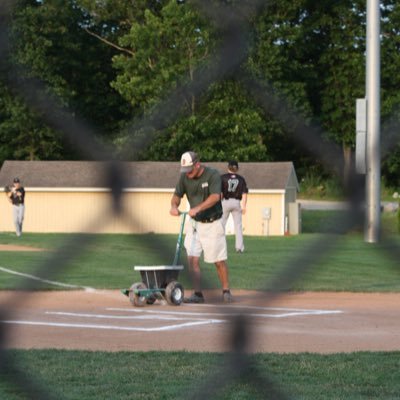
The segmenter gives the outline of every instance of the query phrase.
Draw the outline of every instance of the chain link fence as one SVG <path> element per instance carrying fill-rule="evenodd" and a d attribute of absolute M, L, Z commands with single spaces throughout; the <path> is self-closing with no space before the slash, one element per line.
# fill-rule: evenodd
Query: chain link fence
<path fill-rule="evenodd" d="M 299 145 L 307 148 L 324 161 L 327 169 L 337 170 L 340 152 L 336 145 L 321 140 L 321 129 L 317 126 L 311 126 L 290 107 L 284 96 L 250 76 L 246 76 L 239 66 L 247 57 L 248 44 L 246 40 L 252 16 L 266 6 L 266 1 L 247 1 L 233 9 L 227 2 L 192 1 L 195 6 L 220 28 L 222 33 L 221 44 L 216 57 L 210 61 L 208 68 L 198 72 L 196 80 L 188 84 L 179 85 L 160 103 L 156 106 L 151 114 L 139 121 L 132 122 L 129 132 L 141 131 L 145 133 L 139 143 L 133 136 L 130 145 L 139 150 L 151 143 L 154 132 L 167 126 L 181 113 L 183 94 L 188 91 L 200 96 L 211 84 L 228 76 L 235 76 L 249 91 L 260 106 L 278 119 L 280 123 L 293 133 L 293 137 Z M 32 79 L 22 81 L 18 78 L 24 72 L 6 64 L 7 54 L 13 50 L 7 34 L 10 11 L 14 1 L 3 0 L 1 4 L 0 49 L 2 65 L 8 72 L 10 88 L 24 98 L 29 107 L 39 112 L 45 122 L 73 142 L 87 156 L 94 160 L 109 160 L 107 169 L 104 173 L 110 189 L 110 200 L 109 215 L 120 215 L 133 227 L 139 222 L 123 208 L 122 191 L 127 186 L 124 181 L 123 165 L 113 158 L 111 150 L 101 146 L 95 139 L 95 132 L 92 127 L 79 120 L 60 104 L 57 98 L 50 96 L 42 82 Z M 311 273 L 327 254 L 338 251 L 337 244 L 346 233 L 364 225 L 364 178 L 354 174 L 345 189 L 348 197 L 349 207 L 340 219 L 335 215 L 334 235 L 329 233 L 321 235 L 300 251 L 293 254 L 290 260 L 277 267 L 278 274 L 264 283 L 263 305 L 269 305 L 301 279 Z M 251 364 L 247 351 L 252 337 L 250 317 L 244 314 L 231 314 L 231 333 L 225 340 L 231 344 L 231 352 L 226 355 L 224 365 L 217 374 L 210 375 L 204 384 L 194 393 L 187 394 L 186 399 L 215 398 L 220 388 L 227 386 L 248 372 Z M 26 398 L 55 399 L 50 389 L 29 378 L 19 366 L 14 365 L 5 347 L 10 327 L 0 324 L 0 363 L 3 376 L 9 377 L 10 381 Z M 53 253 L 33 274 L 53 280 L 96 239 L 94 235 L 80 236 L 72 235 L 57 252 Z M 286 395 L 271 378 L 256 370 L 252 364 L 251 383 L 263 398 L 286 399 Z M 42 288 L 37 282 L 27 279 L 20 281 L 19 289 L 25 292 L 23 296 L 16 294 L 9 299 L 9 303 L 1 305 L 0 320 L 12 320 L 9 310 L 29 301 L 29 294 Z M 382 237 L 382 250 L 395 260 L 400 260 L 400 249 L 397 243 L 386 237 Z M 153 241 L 149 242 L 143 237 L 144 245 L 164 258 L 169 257 L 169 249 L 163 242 Z M 105 218 L 96 218 L 90 230 L 99 230 Z M 398 123 L 394 119 L 389 126 L 391 131 L 398 131 Z M 382 147 L 388 151 L 391 143 L 384 143 Z"/>

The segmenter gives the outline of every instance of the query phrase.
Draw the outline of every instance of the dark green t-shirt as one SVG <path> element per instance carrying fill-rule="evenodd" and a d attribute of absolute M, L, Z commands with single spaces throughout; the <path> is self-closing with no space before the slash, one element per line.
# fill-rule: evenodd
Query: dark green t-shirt
<path fill-rule="evenodd" d="M 187 178 L 186 173 L 181 173 L 180 178 L 175 189 L 175 194 L 181 198 L 186 194 L 191 208 L 195 207 L 207 199 L 211 193 L 221 195 L 221 177 L 218 171 L 209 167 L 204 167 L 204 170 L 202 174 L 199 178 L 191 179 Z M 220 200 L 215 205 L 197 214 L 195 218 L 197 220 L 203 220 L 209 218 L 214 218 L 222 216 L 222 205 Z"/>

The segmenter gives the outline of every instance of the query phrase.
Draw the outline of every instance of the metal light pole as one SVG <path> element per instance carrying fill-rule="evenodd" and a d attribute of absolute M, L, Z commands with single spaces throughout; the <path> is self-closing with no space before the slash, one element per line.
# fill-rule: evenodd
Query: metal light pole
<path fill-rule="evenodd" d="M 366 63 L 366 92 L 367 114 L 366 161 L 366 220 L 364 237 L 366 242 L 375 243 L 379 241 L 380 225 L 380 181 L 381 177 L 380 164 L 380 7 L 379 0 L 367 0 L 367 33 L 366 48 L 367 52 Z"/>

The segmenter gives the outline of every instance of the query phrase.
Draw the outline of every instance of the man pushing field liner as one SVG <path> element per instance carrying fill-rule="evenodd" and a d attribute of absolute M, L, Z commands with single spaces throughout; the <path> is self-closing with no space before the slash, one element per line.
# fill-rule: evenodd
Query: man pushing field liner
<path fill-rule="evenodd" d="M 190 205 L 189 215 L 193 220 L 186 234 L 184 244 L 188 257 L 189 268 L 193 278 L 194 293 L 183 301 L 187 303 L 204 303 L 204 298 L 201 288 L 200 257 L 204 251 L 204 262 L 215 264 L 223 292 L 223 301 L 227 303 L 233 302 L 229 286 L 229 279 L 227 261 L 227 246 L 224 228 L 222 224 L 221 185 L 220 173 L 216 170 L 201 164 L 199 157 L 194 151 L 188 151 L 181 156 L 181 172 L 180 177 L 171 200 L 170 214 L 174 216 L 180 216 L 179 207 L 182 197 L 186 195 Z"/>

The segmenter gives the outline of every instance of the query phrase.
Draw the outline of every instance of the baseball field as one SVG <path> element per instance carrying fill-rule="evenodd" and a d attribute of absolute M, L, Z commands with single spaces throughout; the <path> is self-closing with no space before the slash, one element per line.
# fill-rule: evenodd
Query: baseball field
<path fill-rule="evenodd" d="M 73 235 L 53 234 L 25 234 L 19 239 L 8 233 L 0 234 L 0 299 L 2 306 L 2 327 L 6 334 L 3 343 L 2 361 L 11 367 L 1 369 L 0 398 L 9 399 L 41 398 L 70 399 L 169 399 L 204 398 L 231 399 L 278 398 L 323 399 L 396 399 L 400 391 L 399 354 L 400 346 L 400 322 L 398 308 L 400 297 L 400 273 L 396 250 L 400 243 L 396 230 L 395 215 L 384 215 L 384 230 L 390 239 L 374 245 L 364 243 L 361 232 L 355 231 L 339 236 L 330 231 L 330 213 L 303 214 L 303 235 L 284 237 L 247 237 L 245 254 L 235 254 L 233 237 L 228 237 L 229 265 L 234 303 L 227 305 L 221 302 L 215 271 L 212 266 L 203 265 L 206 305 L 169 306 L 160 301 L 142 308 L 134 308 L 120 290 L 141 279 L 133 265 L 155 265 L 172 263 L 176 238 L 172 235 L 79 235 L 78 242 L 84 247 L 77 247 Z M 284 290 L 275 293 L 270 285 L 287 267 L 295 275 L 295 266 L 306 256 L 310 266 Z M 314 253 L 307 251 L 322 237 L 335 244 Z M 185 269 L 178 278 L 190 294 L 190 280 Z M 241 332 L 238 323 L 243 329 L 243 337 L 232 336 L 232 332 Z"/>

